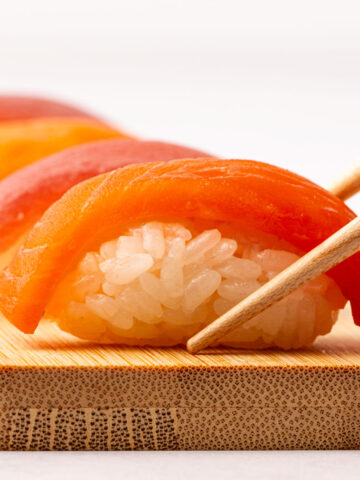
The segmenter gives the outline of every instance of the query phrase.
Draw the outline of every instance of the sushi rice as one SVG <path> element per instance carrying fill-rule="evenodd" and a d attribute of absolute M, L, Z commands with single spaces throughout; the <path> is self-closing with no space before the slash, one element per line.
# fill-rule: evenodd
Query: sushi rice
<path fill-rule="evenodd" d="M 188 338 L 250 294 L 298 259 L 303 254 L 291 245 L 271 235 L 246 230 L 234 223 L 213 223 L 185 220 L 181 223 L 153 221 L 131 227 L 117 238 L 102 244 L 98 251 L 87 252 L 76 268 L 65 280 L 66 294 L 59 314 L 56 319 L 60 328 L 79 337 L 93 341 L 138 345 L 170 346 L 185 343 Z M 323 335 L 329 332 L 337 318 L 338 310 L 344 307 L 346 301 L 334 281 L 326 275 L 321 275 L 229 334 L 221 340 L 220 345 L 247 348 L 263 348 L 274 346 L 286 349 L 303 347 L 311 344 L 318 335 Z"/>

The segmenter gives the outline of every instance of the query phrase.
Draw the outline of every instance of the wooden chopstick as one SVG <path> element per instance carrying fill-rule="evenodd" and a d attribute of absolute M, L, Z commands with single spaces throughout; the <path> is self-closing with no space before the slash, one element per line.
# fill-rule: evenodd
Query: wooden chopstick
<path fill-rule="evenodd" d="M 188 340 L 187 345 L 188 352 L 195 353 L 204 348 L 228 333 L 235 328 L 280 300 L 297 288 L 313 278 L 326 271 L 360 249 L 360 245 L 352 253 L 351 240 L 353 234 L 346 229 L 355 228 L 355 235 L 357 227 L 355 220 L 335 234 L 322 244 L 317 247 L 265 285 Z M 344 201 L 360 191 L 360 167 L 356 167 L 344 176 L 329 189 L 332 193 Z M 350 246 L 345 245 L 344 240 L 341 236 L 343 231 L 350 240 Z M 326 266 L 329 261 L 334 261 L 336 263 Z M 344 252 L 351 252 L 342 257 L 341 256 Z M 356 227 L 350 227 L 354 221 Z M 333 246 L 331 242 L 335 242 Z"/>
<path fill-rule="evenodd" d="M 308 281 L 329 270 L 344 260 L 360 250 L 360 217 L 357 217 L 316 247 L 249 296 L 188 340 L 186 349 L 191 353 L 196 353 L 223 337 L 227 334 L 287 295 L 304 284 Z"/>
<path fill-rule="evenodd" d="M 334 195 L 338 196 L 341 200 L 345 201 L 346 200 L 360 191 L 360 166 L 358 166 L 349 171 L 347 174 L 338 181 L 336 181 L 334 185 L 329 189 Z"/>

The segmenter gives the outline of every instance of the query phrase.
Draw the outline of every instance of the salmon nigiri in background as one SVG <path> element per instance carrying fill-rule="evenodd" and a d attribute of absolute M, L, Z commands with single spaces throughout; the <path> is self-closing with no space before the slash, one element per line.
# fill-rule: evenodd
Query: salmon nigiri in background
<path fill-rule="evenodd" d="M 112 139 L 102 141 L 92 142 L 67 149 L 48 157 L 42 159 L 22 168 L 0 181 L 0 252 L 2 253 L 11 247 L 40 217 L 48 207 L 72 186 L 87 178 L 133 163 L 171 160 L 185 157 L 192 158 L 209 156 L 208 154 L 187 147 L 156 141 L 142 141 L 122 139 Z M 7 262 L 7 255 L 3 260 Z"/>

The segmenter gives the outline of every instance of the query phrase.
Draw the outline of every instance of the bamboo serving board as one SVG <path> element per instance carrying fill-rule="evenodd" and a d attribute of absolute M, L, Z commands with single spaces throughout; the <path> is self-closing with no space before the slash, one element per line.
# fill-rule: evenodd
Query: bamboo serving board
<path fill-rule="evenodd" d="M 360 329 L 354 326 L 348 311 L 334 328 L 331 334 L 317 341 L 311 349 L 293 352 L 214 350 L 194 357 L 181 348 L 141 348 L 91 345 L 60 332 L 54 325 L 43 323 L 34 336 L 23 335 L 1 318 L 0 359 L 0 448 L 10 450 L 60 450 L 195 449 L 356 449 L 360 447 Z"/>

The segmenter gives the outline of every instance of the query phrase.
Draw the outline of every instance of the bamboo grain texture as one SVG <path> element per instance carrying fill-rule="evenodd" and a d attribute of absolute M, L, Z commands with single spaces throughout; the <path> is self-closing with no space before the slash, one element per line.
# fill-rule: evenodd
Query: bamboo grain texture
<path fill-rule="evenodd" d="M 0 338 L 0 369 L 8 367 L 110 367 L 170 368 L 197 367 L 201 368 L 232 367 L 248 368 L 267 367 L 283 367 L 288 368 L 300 366 L 319 367 L 340 367 L 355 366 L 360 368 L 360 328 L 354 325 L 348 308 L 335 325 L 331 333 L 316 340 L 313 346 L 307 349 L 284 351 L 276 349 L 256 350 L 249 350 L 218 348 L 209 349 L 201 355 L 194 356 L 181 347 L 156 348 L 152 347 L 135 347 L 111 345 L 99 345 L 80 340 L 59 330 L 56 325 L 43 320 L 34 335 L 25 335 L 2 318 L 0 322 L 2 331 Z"/>
<path fill-rule="evenodd" d="M 143 348 L 93 345 L 62 332 L 54 325 L 43 321 L 35 335 L 24 335 L 4 320 L 0 320 L 2 331 L 0 339 L 0 448 L 10 450 L 103 450 L 218 449 L 317 449 L 360 448 L 360 329 L 354 325 L 348 309 L 331 333 L 317 340 L 311 348 L 287 352 L 273 349 L 260 351 L 213 349 L 195 357 L 182 348 Z"/>

